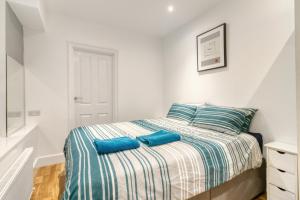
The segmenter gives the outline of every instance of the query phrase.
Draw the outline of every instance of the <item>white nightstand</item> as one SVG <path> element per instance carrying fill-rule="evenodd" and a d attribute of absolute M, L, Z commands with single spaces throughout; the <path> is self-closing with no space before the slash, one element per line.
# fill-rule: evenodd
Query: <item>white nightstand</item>
<path fill-rule="evenodd" d="M 298 171 L 297 154 L 297 146 L 278 142 L 272 142 L 264 145 L 267 149 L 267 192 L 268 200 L 298 200 L 298 188 L 297 184 L 298 180 L 298 175 L 297 169 Z"/>

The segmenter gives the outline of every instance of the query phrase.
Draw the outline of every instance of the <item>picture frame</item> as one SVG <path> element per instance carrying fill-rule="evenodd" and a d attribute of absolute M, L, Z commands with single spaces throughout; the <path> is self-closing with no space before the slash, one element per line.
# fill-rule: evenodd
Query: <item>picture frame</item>
<path fill-rule="evenodd" d="M 203 33 L 202 33 L 196 37 L 197 43 L 197 71 L 200 72 L 213 69 L 225 67 L 227 66 L 227 62 L 226 41 L 226 23 L 224 23 L 220 25 Z"/>

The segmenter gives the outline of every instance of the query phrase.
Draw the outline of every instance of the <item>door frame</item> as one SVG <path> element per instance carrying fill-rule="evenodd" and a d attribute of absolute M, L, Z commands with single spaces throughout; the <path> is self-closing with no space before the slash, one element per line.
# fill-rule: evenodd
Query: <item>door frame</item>
<path fill-rule="evenodd" d="M 68 73 L 67 71 L 68 77 L 68 131 L 70 131 L 75 124 L 75 120 L 74 115 L 75 117 L 74 88 L 74 53 L 76 50 L 80 50 L 102 54 L 104 54 L 112 56 L 113 60 L 112 81 L 112 86 L 113 90 L 112 95 L 112 118 L 115 123 L 118 119 L 118 51 L 113 49 L 103 48 L 95 46 L 83 44 L 81 44 L 73 42 L 67 42 L 68 56 Z"/>

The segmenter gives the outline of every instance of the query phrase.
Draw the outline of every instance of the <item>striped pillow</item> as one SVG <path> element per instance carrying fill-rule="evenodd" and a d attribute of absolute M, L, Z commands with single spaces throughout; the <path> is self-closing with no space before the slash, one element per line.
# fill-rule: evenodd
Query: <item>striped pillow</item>
<path fill-rule="evenodd" d="M 246 118 L 245 122 L 242 127 L 242 132 L 249 132 L 250 127 L 251 123 L 252 120 L 254 116 L 257 111 L 257 109 L 249 108 L 241 108 L 241 110 L 243 110 L 246 114 Z"/>
<path fill-rule="evenodd" d="M 236 135 L 240 134 L 243 129 L 243 126 L 246 121 L 246 116 L 247 116 L 246 112 L 240 109 L 231 108 L 223 107 L 209 106 L 205 106 L 207 107 L 198 107 L 197 111 L 193 120 L 190 125 L 197 127 L 202 128 L 213 130 L 231 135 Z"/>
<path fill-rule="evenodd" d="M 240 111 L 245 112 L 246 118 L 241 130 L 243 132 L 247 132 L 245 133 L 249 132 L 250 127 L 251 123 L 252 120 L 255 114 L 258 110 L 259 109 L 249 108 L 237 108 L 229 107 L 225 107 L 223 108 L 228 108 L 235 109 Z M 211 106 L 220 107 L 222 106 L 217 106 L 210 104 L 206 103 L 205 106 Z"/>
<path fill-rule="evenodd" d="M 169 118 L 181 120 L 189 122 L 189 123 L 192 122 L 193 119 L 197 109 L 197 106 L 193 105 L 182 104 L 174 103 L 171 107 L 167 115 L 167 118 Z"/>

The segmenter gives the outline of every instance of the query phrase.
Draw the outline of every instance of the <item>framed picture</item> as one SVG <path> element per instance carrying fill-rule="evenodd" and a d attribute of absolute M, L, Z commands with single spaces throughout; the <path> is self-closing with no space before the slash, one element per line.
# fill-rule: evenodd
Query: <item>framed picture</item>
<path fill-rule="evenodd" d="M 212 29 L 197 36 L 197 66 L 198 72 L 222 67 L 226 67 L 227 63 L 226 52 L 226 24 L 224 23 Z"/>

